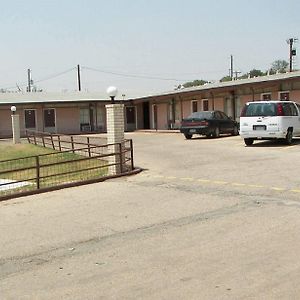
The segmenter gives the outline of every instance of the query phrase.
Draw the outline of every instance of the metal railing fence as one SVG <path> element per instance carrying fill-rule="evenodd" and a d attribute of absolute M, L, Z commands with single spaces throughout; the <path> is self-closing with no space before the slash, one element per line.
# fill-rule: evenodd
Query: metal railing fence
<path fill-rule="evenodd" d="M 121 171 L 120 175 L 134 170 L 133 157 L 133 145 L 132 140 L 125 140 L 121 143 L 115 144 L 91 144 L 88 137 L 80 140 L 75 140 L 73 136 L 58 135 L 36 132 L 27 132 L 28 143 L 49 148 L 54 152 L 44 154 L 0 161 L 0 201 L 5 199 L 32 193 L 37 192 L 51 190 L 67 186 L 71 186 L 100 181 L 110 177 L 109 171 L 109 167 L 118 164 Z M 119 157 L 114 164 L 110 158 L 114 157 Z M 118 150 L 111 151 L 113 145 L 118 146 L 113 148 Z"/>

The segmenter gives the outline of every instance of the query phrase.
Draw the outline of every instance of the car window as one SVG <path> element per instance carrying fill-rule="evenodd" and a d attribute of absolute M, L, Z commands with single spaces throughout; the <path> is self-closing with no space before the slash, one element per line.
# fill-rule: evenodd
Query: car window
<path fill-rule="evenodd" d="M 193 118 L 198 119 L 211 119 L 213 115 L 212 112 L 206 111 L 202 111 L 204 112 L 195 112 L 191 114 L 188 118 L 191 119 Z"/>
<path fill-rule="evenodd" d="M 216 119 L 222 119 L 222 116 L 220 112 L 218 111 L 217 110 L 214 114 Z"/>
<path fill-rule="evenodd" d="M 289 104 L 290 103 L 282 103 L 282 105 L 283 111 L 285 116 L 292 116 L 291 108 Z"/>
<path fill-rule="evenodd" d="M 247 105 L 246 105 L 243 113 L 245 117 L 258 116 L 276 116 L 276 105 L 273 103 L 251 103 Z"/>
<path fill-rule="evenodd" d="M 292 103 L 290 103 L 292 116 L 298 116 L 298 112 L 294 104 Z"/>
<path fill-rule="evenodd" d="M 298 114 L 297 110 L 294 104 L 292 103 L 282 103 L 282 105 L 285 117 L 286 116 L 297 116 Z"/>
<path fill-rule="evenodd" d="M 230 119 L 224 112 L 220 112 L 221 115 L 223 119 L 227 120 Z"/>

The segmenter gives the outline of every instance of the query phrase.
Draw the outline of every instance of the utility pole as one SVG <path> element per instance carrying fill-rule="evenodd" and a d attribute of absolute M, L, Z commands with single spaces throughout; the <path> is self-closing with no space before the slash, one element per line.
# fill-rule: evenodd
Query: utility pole
<path fill-rule="evenodd" d="M 233 55 L 231 55 L 230 58 L 230 75 L 232 81 L 233 79 Z"/>
<path fill-rule="evenodd" d="M 28 83 L 27 92 L 31 92 L 31 82 L 32 84 L 31 75 L 31 69 L 28 69 Z"/>
<path fill-rule="evenodd" d="M 80 70 L 80 66 L 78 63 L 77 67 L 77 71 L 78 83 L 78 90 L 81 91 L 81 77 Z"/>
<path fill-rule="evenodd" d="M 289 45 L 289 66 L 290 64 L 289 69 L 291 73 L 293 70 L 293 56 L 296 56 L 296 49 L 293 48 L 294 43 L 299 39 L 296 38 L 289 38 L 287 41 L 287 42 Z"/>
<path fill-rule="evenodd" d="M 235 79 L 237 80 L 238 78 L 238 74 L 241 74 L 241 71 L 234 71 L 235 75 Z"/>

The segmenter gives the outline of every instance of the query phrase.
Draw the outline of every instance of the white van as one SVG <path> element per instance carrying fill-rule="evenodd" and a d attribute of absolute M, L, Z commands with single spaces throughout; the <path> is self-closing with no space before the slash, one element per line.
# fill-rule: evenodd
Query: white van
<path fill-rule="evenodd" d="M 245 144 L 248 146 L 252 145 L 255 139 L 256 140 L 284 139 L 287 144 L 291 144 L 294 136 L 300 136 L 300 104 L 292 101 L 255 101 L 246 103 L 242 111 L 240 119 L 240 135 L 244 140 Z"/>

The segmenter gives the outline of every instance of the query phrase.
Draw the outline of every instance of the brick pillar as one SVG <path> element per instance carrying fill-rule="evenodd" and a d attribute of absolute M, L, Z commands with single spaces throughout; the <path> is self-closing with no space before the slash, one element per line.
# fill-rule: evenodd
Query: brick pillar
<path fill-rule="evenodd" d="M 109 144 L 122 143 L 124 140 L 124 104 L 110 104 L 106 105 L 107 123 L 107 143 Z M 114 156 L 109 156 L 109 163 L 112 164 L 117 164 L 109 167 L 109 175 L 115 175 L 121 173 L 120 162 L 120 155 Z M 120 151 L 119 145 L 109 146 L 109 153 L 119 153 Z"/>
<path fill-rule="evenodd" d="M 20 143 L 20 128 L 19 115 L 15 114 L 13 114 L 12 116 L 11 114 L 12 122 L 12 127 L 13 139 L 13 143 L 15 144 Z"/>

